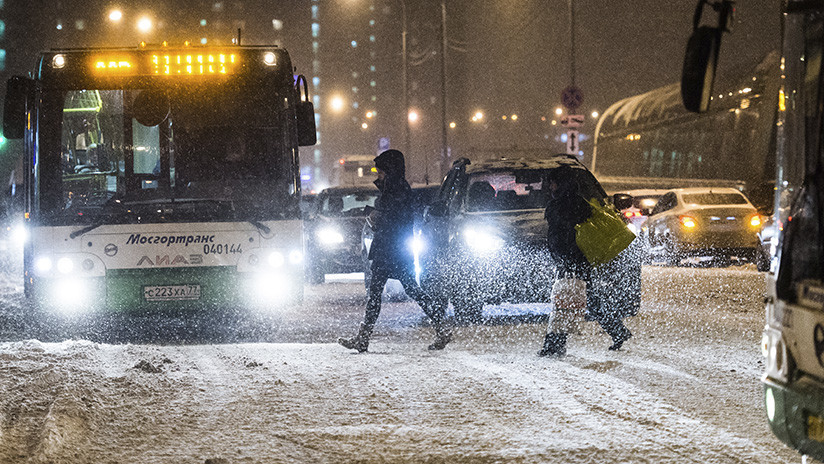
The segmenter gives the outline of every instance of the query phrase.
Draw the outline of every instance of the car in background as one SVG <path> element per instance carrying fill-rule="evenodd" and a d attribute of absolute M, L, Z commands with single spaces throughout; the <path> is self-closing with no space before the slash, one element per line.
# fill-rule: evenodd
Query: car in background
<path fill-rule="evenodd" d="M 607 195 L 595 177 L 572 155 L 557 155 L 540 159 L 503 159 L 481 162 L 472 162 L 464 157 L 456 161 L 446 176 L 435 200 L 426 212 L 422 229 L 421 282 L 424 289 L 437 298 L 452 302 L 457 320 L 471 322 L 481 320 L 484 304 L 549 302 L 556 266 L 548 254 L 546 244 L 548 230 L 545 215 L 548 197 L 547 172 L 564 167 L 571 170 L 568 182 L 575 182 L 583 196 L 606 202 Z M 640 305 L 641 275 L 641 259 L 635 242 L 611 262 L 596 268 L 593 281 L 602 303 L 623 316 L 635 315 Z"/>
<path fill-rule="evenodd" d="M 627 222 L 629 227 L 636 235 L 643 236 L 643 228 L 646 221 L 652 210 L 662 196 L 670 190 L 664 189 L 633 189 L 617 192 L 616 195 L 628 195 L 633 198 L 631 204 L 625 208 L 618 209 Z"/>
<path fill-rule="evenodd" d="M 733 188 L 722 188 L 699 187 L 673 189 L 664 194 L 653 209 L 646 222 L 647 237 L 651 256 L 664 260 L 668 265 L 676 265 L 686 258 L 702 256 L 709 256 L 725 265 L 731 264 L 734 257 L 738 262 L 747 261 L 757 263 L 762 252 L 758 235 L 762 228 L 763 218 L 743 193 Z"/>
<path fill-rule="evenodd" d="M 436 197 L 440 188 L 440 184 L 423 184 L 413 183 L 411 187 L 412 191 L 412 202 L 415 218 L 415 223 L 412 236 L 409 243 L 415 256 L 416 276 L 420 276 L 420 268 L 419 255 L 422 245 L 420 236 L 423 215 L 425 208 L 429 206 Z M 371 278 L 371 260 L 368 259 L 368 255 L 374 235 L 370 222 L 366 221 L 362 231 L 362 257 L 364 277 L 364 283 L 367 289 Z M 384 296 L 395 301 L 408 299 L 400 282 L 394 279 L 389 279 L 384 290 Z"/>
<path fill-rule="evenodd" d="M 373 184 L 363 186 L 331 187 L 323 190 L 317 195 L 314 205 L 305 217 L 304 224 L 304 236 L 306 256 L 306 269 L 308 281 L 312 283 L 324 283 L 326 274 L 362 272 L 361 234 L 366 220 L 368 208 L 373 207 L 379 192 Z"/>

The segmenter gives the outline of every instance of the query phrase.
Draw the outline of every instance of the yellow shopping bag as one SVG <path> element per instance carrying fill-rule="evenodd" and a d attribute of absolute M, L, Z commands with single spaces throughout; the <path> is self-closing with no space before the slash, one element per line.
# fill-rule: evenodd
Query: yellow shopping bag
<path fill-rule="evenodd" d="M 621 218 L 619 213 L 611 207 L 603 206 L 595 198 L 588 200 L 592 210 L 592 216 L 586 221 L 575 226 L 576 232 L 576 243 L 587 259 L 589 263 L 595 266 L 609 262 L 629 246 L 636 237 L 629 229 Z"/>

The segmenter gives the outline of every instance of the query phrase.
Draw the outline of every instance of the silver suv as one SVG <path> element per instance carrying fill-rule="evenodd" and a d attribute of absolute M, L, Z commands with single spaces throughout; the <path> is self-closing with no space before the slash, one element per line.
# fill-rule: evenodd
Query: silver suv
<path fill-rule="evenodd" d="M 446 176 L 437 197 L 425 213 L 422 235 L 425 244 L 420 254 L 422 286 L 435 297 L 451 300 L 458 320 L 471 322 L 480 320 L 484 304 L 539 302 L 548 302 L 555 273 L 555 265 L 546 251 L 547 223 L 545 216 L 547 202 L 546 185 L 547 172 L 564 166 L 572 168 L 573 175 L 570 181 L 578 183 L 579 191 L 588 197 L 606 200 L 606 193 L 592 174 L 576 158 L 566 155 L 557 155 L 543 159 L 504 159 L 473 163 L 464 158 L 457 160 Z M 597 268 L 593 282 L 598 287 L 602 305 L 625 316 L 635 315 L 640 305 L 641 263 L 640 245 L 634 243 L 613 261 Z"/>

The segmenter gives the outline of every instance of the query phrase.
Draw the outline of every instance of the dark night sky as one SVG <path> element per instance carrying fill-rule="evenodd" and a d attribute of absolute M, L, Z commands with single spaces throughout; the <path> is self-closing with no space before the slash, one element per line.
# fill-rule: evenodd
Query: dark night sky
<path fill-rule="evenodd" d="M 625 2 L 610 0 L 576 0 L 576 84 L 584 91 L 586 108 L 602 110 L 617 100 L 679 81 L 684 50 L 690 31 L 696 0 L 633 0 Z M 491 106 L 507 106 L 526 99 L 539 103 L 535 109 L 558 106 L 560 92 L 570 81 L 568 1 L 563 0 L 475 0 L 465 6 L 484 11 L 477 22 L 466 25 L 467 61 L 473 95 L 487 95 Z M 768 51 L 778 48 L 779 1 L 771 0 L 743 0 L 738 3 L 734 31 L 725 35 L 720 61 L 720 78 L 751 70 Z M 489 73 L 489 57 L 503 60 L 506 66 Z"/>

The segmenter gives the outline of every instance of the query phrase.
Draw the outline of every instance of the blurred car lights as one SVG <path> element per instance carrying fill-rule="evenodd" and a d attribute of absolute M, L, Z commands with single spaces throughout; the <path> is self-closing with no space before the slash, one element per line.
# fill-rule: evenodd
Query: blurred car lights
<path fill-rule="evenodd" d="M 72 272 L 74 268 L 74 263 L 69 257 L 63 257 L 58 260 L 57 264 L 57 268 L 60 273 L 64 274 L 68 274 Z"/>
<path fill-rule="evenodd" d="M 53 263 L 50 257 L 42 256 L 35 259 L 35 269 L 39 275 L 43 275 L 47 274 L 52 269 Z"/>
<path fill-rule="evenodd" d="M 334 229 L 330 228 L 318 229 L 317 236 L 321 243 L 325 245 L 334 245 L 339 244 L 344 242 L 344 238 L 342 234 L 338 231 Z"/>
<path fill-rule="evenodd" d="M 474 251 L 481 254 L 486 254 L 494 252 L 503 247 L 504 241 L 500 237 L 489 231 L 469 227 L 463 230 L 464 239 L 467 245 Z"/>
<path fill-rule="evenodd" d="M 752 216 L 749 222 L 750 226 L 758 228 L 762 225 L 762 221 L 761 217 L 757 214 Z"/>
<path fill-rule="evenodd" d="M 697 224 L 695 219 L 693 217 L 685 215 L 680 215 L 679 219 L 682 225 L 686 228 L 690 229 L 695 228 Z"/>
<path fill-rule="evenodd" d="M 289 260 L 291 264 L 300 264 L 303 260 L 303 252 L 299 250 L 292 250 L 289 255 Z"/>
<path fill-rule="evenodd" d="M 284 265 L 285 261 L 284 255 L 278 251 L 274 251 L 269 254 L 268 259 L 268 263 L 273 267 L 278 268 Z"/>
<path fill-rule="evenodd" d="M 68 278 L 68 279 L 58 279 L 51 288 L 51 292 L 50 299 L 53 305 L 60 310 L 67 313 L 73 313 L 90 304 L 91 291 L 89 282 L 85 280 Z"/>
<path fill-rule="evenodd" d="M 258 305 L 270 305 L 288 300 L 288 294 L 291 289 L 290 281 L 285 275 L 274 273 L 258 273 L 253 275 L 248 284 L 246 293 L 251 303 Z"/>

